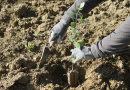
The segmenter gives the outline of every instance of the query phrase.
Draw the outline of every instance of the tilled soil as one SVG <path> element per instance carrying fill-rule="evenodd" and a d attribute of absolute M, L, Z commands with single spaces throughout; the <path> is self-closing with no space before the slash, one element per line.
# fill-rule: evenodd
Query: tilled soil
<path fill-rule="evenodd" d="M 130 79 L 130 55 L 123 53 L 113 55 L 109 57 L 90 60 L 83 59 L 77 62 L 77 68 L 79 72 L 79 78 L 77 87 L 70 87 L 67 81 L 67 76 L 66 76 L 68 69 L 72 67 L 71 58 L 70 56 L 71 54 L 70 50 L 74 48 L 73 43 L 68 40 L 68 38 L 72 33 L 71 29 L 73 28 L 69 27 L 65 36 L 61 42 L 57 46 L 50 48 L 50 53 L 48 57 L 46 62 L 42 68 L 37 68 L 37 66 L 41 57 L 42 51 L 45 44 L 49 47 L 48 43 L 52 28 L 56 23 L 58 23 L 65 11 L 72 5 L 75 0 L 33 0 L 35 1 L 29 0 L 0 0 L 0 10 L 1 8 L 0 15 L 0 90 L 74 90 L 72 89 L 79 90 L 130 90 L 130 83 L 129 85 Z M 96 42 L 96 41 L 100 40 L 112 32 L 119 26 L 129 17 L 130 11 L 130 0 L 106 0 L 93 9 L 88 14 L 84 15 L 84 18 L 87 23 L 78 23 L 77 28 L 81 33 L 81 36 L 76 39 L 81 39 L 85 41 L 85 46 L 90 46 Z M 35 49 L 32 51 L 28 51 L 24 48 L 28 41 L 28 45 L 34 45 Z"/>

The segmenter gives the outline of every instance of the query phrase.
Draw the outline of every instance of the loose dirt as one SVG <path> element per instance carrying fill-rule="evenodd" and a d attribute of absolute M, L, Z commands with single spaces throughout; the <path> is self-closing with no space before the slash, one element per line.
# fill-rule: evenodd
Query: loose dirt
<path fill-rule="evenodd" d="M 71 61 L 71 54 L 70 50 L 74 47 L 72 42 L 69 41 L 68 38 L 72 33 L 71 31 L 72 27 L 69 27 L 65 36 L 61 42 L 56 46 L 50 49 L 50 53 L 48 58 L 46 62 L 42 68 L 38 69 L 37 65 L 39 62 L 42 52 L 45 43 L 48 47 L 49 45 L 48 43 L 51 32 L 52 27 L 57 23 L 58 23 L 65 11 L 72 5 L 75 0 L 33 0 L 35 1 L 29 0 L 0 0 L 0 60 L 0 90 L 130 90 L 130 55 L 124 54 L 120 54 L 104 58 L 89 60 L 83 59 L 77 62 L 77 67 L 79 74 L 78 84 L 77 87 L 70 87 L 67 81 L 67 72 L 69 67 L 70 69 L 72 64 Z M 99 40 L 108 35 L 112 32 L 126 20 L 130 15 L 130 0 L 106 0 L 90 11 L 88 14 L 84 15 L 84 18 L 87 23 L 79 23 L 76 28 L 81 32 L 81 36 L 76 39 L 83 39 L 86 46 L 90 46 Z M 30 52 L 25 50 L 25 46 L 28 41 L 28 45 L 35 45 L 35 50 Z"/>

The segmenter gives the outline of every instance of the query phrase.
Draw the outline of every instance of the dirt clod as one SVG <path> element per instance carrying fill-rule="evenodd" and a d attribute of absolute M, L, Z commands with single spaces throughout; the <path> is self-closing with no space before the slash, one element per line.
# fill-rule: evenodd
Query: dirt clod
<path fill-rule="evenodd" d="M 19 17 L 17 18 L 22 18 L 26 16 L 27 14 L 27 9 L 26 4 L 19 4 L 15 6 L 14 9 L 14 16 Z"/>
<path fill-rule="evenodd" d="M 29 79 L 28 80 L 27 74 L 26 74 L 22 72 L 19 73 L 11 78 L 7 78 L 6 80 L 3 80 L 1 84 L 6 88 L 8 88 L 14 85 L 17 80 L 18 83 L 25 84 L 27 83 Z"/>

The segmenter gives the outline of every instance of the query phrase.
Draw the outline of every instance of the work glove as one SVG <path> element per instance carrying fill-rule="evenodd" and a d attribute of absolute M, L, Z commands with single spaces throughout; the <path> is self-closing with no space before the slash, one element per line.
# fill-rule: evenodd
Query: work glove
<path fill-rule="evenodd" d="M 52 28 L 52 32 L 51 35 L 49 39 L 49 43 L 58 36 L 58 38 L 56 42 L 58 45 L 59 43 L 65 34 L 69 25 L 66 23 L 64 19 L 61 19 L 60 22 L 53 26 L 55 27 Z"/>
<path fill-rule="evenodd" d="M 86 46 L 81 46 L 77 48 L 75 48 L 72 52 L 71 57 L 74 57 L 75 55 L 75 60 L 71 63 L 75 63 L 81 59 L 85 59 L 89 60 L 90 59 L 94 59 L 94 57 L 91 52 L 91 48 Z"/>

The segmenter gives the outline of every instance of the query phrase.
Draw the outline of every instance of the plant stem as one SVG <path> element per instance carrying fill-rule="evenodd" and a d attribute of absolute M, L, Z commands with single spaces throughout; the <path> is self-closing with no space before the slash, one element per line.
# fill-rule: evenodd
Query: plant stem
<path fill-rule="evenodd" d="M 76 21 L 76 27 L 77 25 L 77 20 L 78 14 L 76 12 L 76 19 L 75 23 Z M 74 42 L 76 42 L 76 38 L 75 40 Z M 75 26 L 76 30 L 78 29 L 76 28 Z M 75 36 L 76 37 L 76 33 Z M 79 13 L 79 10 L 78 11 Z"/>
<path fill-rule="evenodd" d="M 76 25 L 77 23 L 77 12 L 76 14 Z M 79 13 L 79 10 L 78 11 Z"/>
<path fill-rule="evenodd" d="M 77 22 L 78 14 L 76 12 L 76 20 L 75 21 L 77 27 Z M 74 70 L 74 63 L 72 63 L 72 70 Z M 76 41 L 76 40 L 75 38 L 74 44 Z M 77 30 L 76 26 L 75 29 Z M 76 37 L 76 33 L 75 36 Z M 79 13 L 79 10 L 78 11 Z"/>
<path fill-rule="evenodd" d="M 76 40 L 75 38 L 74 44 L 76 41 Z M 76 38 L 76 34 L 75 37 Z"/>

